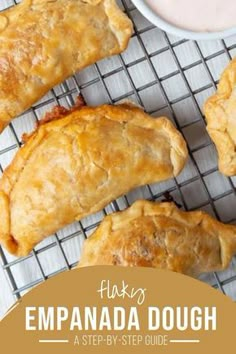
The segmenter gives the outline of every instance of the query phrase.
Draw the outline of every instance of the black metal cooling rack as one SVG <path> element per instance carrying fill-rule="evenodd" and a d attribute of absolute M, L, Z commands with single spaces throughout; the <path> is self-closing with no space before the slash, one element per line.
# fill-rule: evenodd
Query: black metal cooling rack
<path fill-rule="evenodd" d="M 205 131 L 205 121 L 201 109 L 203 101 L 215 90 L 219 74 L 236 50 L 236 38 L 208 43 L 194 42 L 176 38 L 163 32 L 152 25 L 142 17 L 129 0 L 119 0 L 121 6 L 134 23 L 135 32 L 132 37 L 129 48 L 126 53 L 98 63 L 83 72 L 74 76 L 58 87 L 54 89 L 38 103 L 11 124 L 6 130 L 7 137 L 6 144 L 0 145 L 0 173 L 22 143 L 20 136 L 24 129 L 29 131 L 42 114 L 56 104 L 72 106 L 77 95 L 81 92 L 87 103 L 116 103 L 124 99 L 132 99 L 144 107 L 151 114 L 157 116 L 163 113 L 168 115 L 185 137 L 188 143 L 190 160 L 184 175 L 164 184 L 148 186 L 120 198 L 112 203 L 94 218 L 88 218 L 76 223 L 42 243 L 27 257 L 16 259 L 11 256 L 0 246 L 0 254 L 3 268 L 9 280 L 13 294 L 17 300 L 29 289 L 62 271 L 70 269 L 76 265 L 80 255 L 80 248 L 74 246 L 82 243 L 97 226 L 104 215 L 108 212 L 117 211 L 129 206 L 133 200 L 141 196 L 151 200 L 162 200 L 164 192 L 168 191 L 185 210 L 204 209 L 221 221 L 233 223 L 236 221 L 236 178 L 226 178 L 219 174 L 216 161 L 216 151 Z M 229 270 L 222 273 L 214 273 L 201 278 L 226 294 L 236 299 L 236 269 L 233 261 Z M 52 254 L 56 255 L 56 261 L 52 267 L 48 266 Z M 24 277 L 24 272 L 34 264 L 32 273 Z M 14 5 L 13 1 L 7 1 L 9 5 Z M 22 278 L 19 282 L 19 274 L 23 274 Z M 28 123 L 23 118 L 27 115 Z"/>

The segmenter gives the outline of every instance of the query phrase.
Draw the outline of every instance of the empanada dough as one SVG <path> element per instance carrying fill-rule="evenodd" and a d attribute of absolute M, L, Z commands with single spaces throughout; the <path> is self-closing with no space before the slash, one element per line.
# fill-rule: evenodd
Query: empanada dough
<path fill-rule="evenodd" d="M 167 118 L 151 118 L 140 109 L 126 104 L 117 106 L 106 105 L 94 108 L 86 107 L 68 113 L 66 117 L 56 120 L 57 116 L 52 114 L 48 116 L 52 121 L 40 126 L 19 151 L 10 166 L 6 169 L 0 182 L 0 242 L 4 244 L 8 251 L 19 256 L 27 255 L 38 242 L 72 222 L 100 210 L 110 202 L 134 188 L 146 184 L 165 180 L 179 174 L 185 164 L 187 156 L 186 143 L 181 135 Z"/>
<path fill-rule="evenodd" d="M 115 0 L 23 0 L 20 4 L 2 12 L 0 16 L 0 132 L 15 117 L 27 109 L 52 88 L 79 70 L 105 57 L 122 52 L 126 47 L 133 30 L 131 22 L 117 5 Z"/>
<path fill-rule="evenodd" d="M 201 211 L 185 212 L 177 208 L 174 203 L 156 203 L 142 200 L 136 202 L 129 208 L 123 212 L 119 212 L 106 216 L 98 228 L 85 242 L 84 247 L 79 265 L 80 267 L 96 265 L 144 266 L 170 270 L 195 277 L 205 272 L 217 271 L 225 269 L 229 264 L 233 255 L 236 254 L 236 226 L 223 224 L 214 219 L 207 214 Z"/>
<path fill-rule="evenodd" d="M 236 60 L 234 58 L 224 72 L 220 80 L 217 93 L 208 99 L 205 105 L 205 112 L 207 123 L 207 129 L 218 151 L 219 159 L 219 170 L 224 174 L 228 176 L 232 176 L 236 175 Z"/>

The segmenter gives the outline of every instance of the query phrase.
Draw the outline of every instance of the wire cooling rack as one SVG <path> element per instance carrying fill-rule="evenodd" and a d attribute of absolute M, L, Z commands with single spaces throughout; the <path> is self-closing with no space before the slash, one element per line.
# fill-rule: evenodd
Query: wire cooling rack
<path fill-rule="evenodd" d="M 60 231 L 37 246 L 29 256 L 19 259 L 13 257 L 0 247 L 2 266 L 9 282 L 15 299 L 19 299 L 29 289 L 62 271 L 70 269 L 76 265 L 79 259 L 83 242 L 95 229 L 104 216 L 110 212 L 124 209 L 138 199 L 163 200 L 163 193 L 168 191 L 185 210 L 203 209 L 223 222 L 236 223 L 236 178 L 226 178 L 218 172 L 216 151 L 206 132 L 202 108 L 205 99 L 214 92 L 220 74 L 236 51 L 236 36 L 226 40 L 209 42 L 195 42 L 173 37 L 163 32 L 152 25 L 140 14 L 129 0 L 120 0 L 120 5 L 133 21 L 135 29 L 127 51 L 121 55 L 101 61 L 69 79 L 61 85 L 55 88 L 29 110 L 12 122 L 0 137 L 0 175 L 10 162 L 21 145 L 21 133 L 32 131 L 36 121 L 47 111 L 57 104 L 71 106 L 80 92 L 88 104 L 116 103 L 124 99 L 131 99 L 144 107 L 147 112 L 155 116 L 166 115 L 171 119 L 184 136 L 188 144 L 190 158 L 187 166 L 180 176 L 167 182 L 143 187 L 131 192 L 115 201 L 101 212 L 73 224 Z M 224 272 L 204 275 L 201 279 L 236 300 L 236 263 L 235 258 L 228 270 Z M 13 5 L 17 2 L 6 0 L 0 2 L 0 10 Z"/>

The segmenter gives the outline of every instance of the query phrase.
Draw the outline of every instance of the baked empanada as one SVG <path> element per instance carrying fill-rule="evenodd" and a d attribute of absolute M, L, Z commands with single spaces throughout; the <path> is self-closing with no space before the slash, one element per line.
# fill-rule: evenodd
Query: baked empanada
<path fill-rule="evenodd" d="M 228 176 L 232 176 L 236 175 L 236 59 L 234 59 L 225 70 L 220 80 L 216 94 L 209 98 L 205 105 L 205 112 L 207 123 L 207 129 L 218 151 L 219 159 L 219 170 L 224 174 Z"/>
<path fill-rule="evenodd" d="M 0 132 L 15 117 L 30 107 L 49 90 L 79 70 L 105 57 L 122 52 L 126 47 L 133 30 L 131 22 L 118 6 L 115 0 L 23 0 L 20 4 L 0 13 Z"/>
<path fill-rule="evenodd" d="M 53 121 L 41 125 L 18 152 L 10 166 L 6 169 L 0 182 L 0 240 L 11 253 L 20 256 L 27 255 L 37 243 L 47 236 L 74 221 L 100 210 L 110 202 L 133 188 L 150 183 L 162 181 L 179 174 L 186 162 L 187 152 L 185 141 L 181 135 L 167 118 L 162 117 L 158 119 L 151 118 L 140 109 L 127 104 L 116 106 L 106 105 L 94 108 L 86 107 L 69 112 L 66 117 L 58 119 L 58 112 L 52 113 L 45 118 Z"/>
<path fill-rule="evenodd" d="M 225 269 L 229 264 L 233 255 L 236 254 L 236 226 L 223 224 L 214 219 L 207 214 L 201 211 L 187 212 L 182 211 L 176 207 L 174 203 L 157 203 L 146 201 L 137 201 L 129 208 L 123 212 L 119 212 L 106 216 L 95 232 L 85 242 L 84 247 L 79 265 L 80 267 L 96 265 L 144 266 L 170 270 L 195 277 L 205 272 L 217 271 Z"/>

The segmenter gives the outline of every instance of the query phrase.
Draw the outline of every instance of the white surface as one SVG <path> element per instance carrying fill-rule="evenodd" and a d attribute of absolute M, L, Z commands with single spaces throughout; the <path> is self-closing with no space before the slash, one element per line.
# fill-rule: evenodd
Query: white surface
<path fill-rule="evenodd" d="M 213 205 L 219 216 L 224 222 L 235 221 L 236 197 L 232 188 L 232 183 L 236 184 L 236 178 L 230 179 L 224 177 L 216 170 L 217 158 L 215 149 L 206 133 L 204 121 L 200 113 L 200 108 L 207 97 L 214 92 L 209 76 L 208 67 L 214 80 L 218 80 L 220 73 L 230 59 L 224 51 L 225 47 L 230 48 L 231 57 L 236 53 L 236 37 L 232 37 L 224 41 L 198 42 L 183 41 L 172 36 L 166 37 L 159 29 L 155 28 L 135 9 L 130 1 L 126 0 L 127 7 L 139 32 L 139 37 L 135 36 L 131 39 L 128 50 L 120 57 L 118 56 L 99 62 L 97 66 L 93 66 L 76 75 L 77 81 L 88 104 L 98 104 L 110 101 L 109 96 L 115 101 L 125 97 L 135 100 L 141 99 L 144 107 L 156 117 L 165 114 L 172 119 L 172 108 L 183 133 L 193 154 L 194 159 L 190 160 L 183 172 L 177 179 L 180 188 L 187 208 L 192 209 L 204 204 L 203 208 L 214 216 Z M 56 271 L 66 268 L 66 263 L 63 256 L 64 252 L 70 265 L 78 261 L 84 237 L 81 233 L 81 225 L 85 230 L 87 236 L 94 230 L 96 221 L 101 220 L 104 214 L 101 212 L 65 228 L 58 233 L 58 238 L 63 242 L 59 248 L 55 236 L 48 238 L 35 248 L 39 251 L 38 259 L 46 276 L 52 275 Z M 35 257 L 31 256 L 12 266 L 11 270 L 19 288 L 27 286 L 33 281 L 42 281 L 42 274 Z M 126 200 L 130 203 L 139 198 L 151 198 L 150 191 L 155 194 L 159 194 L 162 200 L 161 193 L 170 190 L 177 201 L 182 204 L 181 196 L 174 180 L 164 183 L 153 185 L 149 188 L 145 187 L 129 193 Z M 9 164 L 18 148 L 12 128 L 8 127 L 0 137 L 0 164 L 3 169 Z M 0 267 L 0 318 L 14 301 L 6 274 Z M 19 141 L 22 133 L 31 131 L 35 123 L 35 117 L 32 111 L 13 121 L 13 127 Z M 56 103 L 51 92 L 40 101 L 43 104 L 35 109 L 36 117 L 42 117 L 43 112 L 47 111 Z M 236 300 L 236 282 L 231 282 L 223 287 L 225 292 Z M 219 274 L 219 279 L 223 281 L 236 274 L 234 260 L 231 266 L 226 272 Z M 65 87 L 57 87 L 55 91 L 60 103 L 67 105 L 67 100 L 61 96 Z M 66 81 L 72 92 L 73 98 L 77 96 L 75 82 L 71 79 Z M 211 284 L 215 283 L 214 275 L 208 275 L 201 278 Z M 11 0 L 0 0 L 0 8 L 12 4 Z M 119 208 L 126 208 L 125 198 L 120 198 L 118 202 Z M 213 200 L 213 204 L 209 203 L 204 186 L 204 182 Z M 180 73 L 178 65 L 182 68 L 187 81 L 187 85 Z M 166 98 L 161 87 L 165 90 L 165 94 L 171 102 L 170 106 L 166 105 Z M 189 94 L 189 88 L 193 89 L 195 101 Z M 16 259 L 5 253 L 9 262 Z M 206 67 L 202 62 L 202 57 L 207 58 Z M 199 177 L 199 171 L 205 175 L 202 181 Z M 104 84 L 100 80 L 99 72 L 103 76 Z M 161 81 L 161 86 L 156 80 L 157 74 Z M 108 206 L 105 212 L 111 212 L 112 208 Z M 127 65 L 127 69 L 122 69 L 123 62 Z M 173 60 L 172 49 L 177 57 Z M 137 96 L 132 85 L 139 91 Z M 43 248 L 50 244 L 48 250 Z M 146 52 L 141 45 L 145 44 Z M 146 53 L 150 56 L 150 60 L 146 57 Z M 168 42 L 172 44 L 171 49 Z"/>
<path fill-rule="evenodd" d="M 7 309 L 11 307 L 14 304 L 15 300 L 13 295 L 12 294 L 10 286 L 8 280 L 5 275 L 3 270 L 0 266 L 0 319 L 3 317 Z"/>
<path fill-rule="evenodd" d="M 206 40 L 221 39 L 236 34 L 236 30 L 234 12 L 235 3 L 234 0 L 228 0 L 224 2 L 221 0 L 216 4 L 216 0 L 212 0 L 212 3 L 218 7 L 214 9 L 209 2 L 205 7 L 201 4 L 206 2 L 203 0 L 191 2 L 187 0 L 173 1 L 160 0 L 157 5 L 156 0 L 131 0 L 145 17 L 155 25 L 167 32 L 180 37 L 197 40 Z M 202 15 L 199 17 L 199 9 L 202 9 Z"/>
<path fill-rule="evenodd" d="M 170 23 L 173 24 L 179 28 L 181 28 L 197 32 L 219 32 L 236 26 L 236 21 L 234 13 L 236 12 L 236 5 L 235 0 L 213 0 L 197 0 L 199 1 L 191 0 L 146 0 L 142 2 L 147 3 L 156 13 Z"/>

